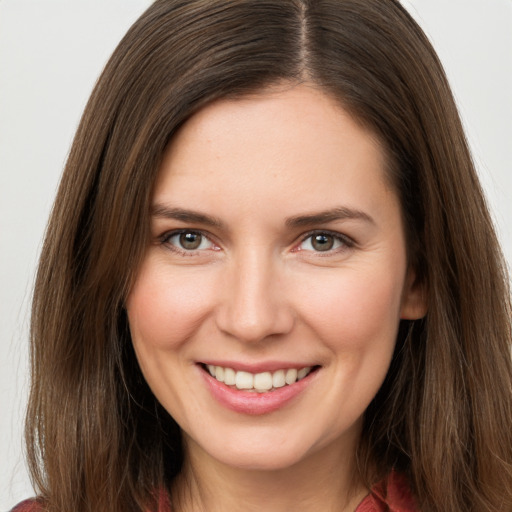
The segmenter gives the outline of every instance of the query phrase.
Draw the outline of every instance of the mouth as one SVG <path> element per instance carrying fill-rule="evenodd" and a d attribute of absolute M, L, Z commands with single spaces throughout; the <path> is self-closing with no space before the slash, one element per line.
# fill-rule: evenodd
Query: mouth
<path fill-rule="evenodd" d="M 249 392 L 264 393 L 273 392 L 277 390 L 291 385 L 303 379 L 320 368 L 319 366 L 303 366 L 296 368 L 284 368 L 273 371 L 266 371 L 257 373 L 253 373 L 246 371 L 238 371 L 233 368 L 208 364 L 201 364 L 202 369 L 217 381 L 233 389 Z"/>
<path fill-rule="evenodd" d="M 234 369 L 232 366 L 206 363 L 198 363 L 198 367 L 213 398 L 224 407 L 239 414 L 252 415 L 265 415 L 283 409 L 297 400 L 311 387 L 321 366 L 315 366 L 279 367 L 279 363 L 271 363 L 267 365 L 258 367 L 255 372 L 250 372 L 248 366 L 240 365 L 243 369 Z"/>

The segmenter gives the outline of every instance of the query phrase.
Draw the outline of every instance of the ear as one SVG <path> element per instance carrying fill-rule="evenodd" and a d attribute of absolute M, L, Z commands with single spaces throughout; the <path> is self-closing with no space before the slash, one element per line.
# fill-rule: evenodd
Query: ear
<path fill-rule="evenodd" d="M 417 278 L 415 271 L 411 268 L 409 268 L 406 278 L 402 295 L 400 318 L 408 320 L 416 320 L 424 317 L 427 312 L 427 288 L 425 282 Z"/>

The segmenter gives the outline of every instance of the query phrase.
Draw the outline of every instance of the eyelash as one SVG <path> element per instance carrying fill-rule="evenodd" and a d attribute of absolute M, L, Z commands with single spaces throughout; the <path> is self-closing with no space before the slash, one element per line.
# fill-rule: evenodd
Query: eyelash
<path fill-rule="evenodd" d="M 293 252 L 301 252 L 305 250 L 299 247 L 312 237 L 322 235 L 333 238 L 335 242 L 341 245 L 333 249 L 330 248 L 325 251 L 316 250 L 308 250 L 320 256 L 332 255 L 351 248 L 356 245 L 355 241 L 349 237 L 338 232 L 317 229 L 309 232 L 303 235 L 299 243 L 294 247 Z M 201 245 L 205 238 L 213 247 L 217 247 L 209 235 L 200 230 L 188 229 L 181 229 L 168 232 L 159 237 L 159 243 L 165 246 L 170 250 L 184 256 L 192 256 L 207 249 L 192 249 L 188 250 L 171 243 L 170 240 L 175 237 L 185 234 L 192 234 L 202 236 Z M 214 250 L 220 250 L 217 248 Z"/>

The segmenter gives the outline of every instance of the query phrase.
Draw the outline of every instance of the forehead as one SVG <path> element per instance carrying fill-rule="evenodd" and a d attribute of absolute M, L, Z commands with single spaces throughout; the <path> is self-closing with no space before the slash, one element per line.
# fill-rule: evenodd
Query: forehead
<path fill-rule="evenodd" d="M 153 211 L 163 208 L 191 209 L 223 221 L 224 225 L 236 223 L 240 226 L 258 223 L 264 229 L 281 225 L 288 219 L 322 211 L 342 209 L 366 213 L 368 217 L 399 222 L 400 206 L 393 187 L 389 186 L 386 168 L 386 158 L 377 139 L 342 108 L 339 102 L 314 87 L 300 85 L 233 100 L 219 100 L 205 107 L 187 121 L 171 142 L 164 155 L 153 195 Z"/>
<path fill-rule="evenodd" d="M 365 128 L 345 110 L 337 100 L 315 87 L 304 85 L 272 88 L 257 94 L 236 99 L 219 100 L 203 108 L 186 122 L 171 141 L 165 153 L 155 188 L 157 192 L 170 177 L 175 181 L 186 172 L 189 176 L 192 171 L 200 179 L 224 166 L 236 171 L 231 177 L 246 180 L 264 170 L 275 178 L 284 177 L 283 168 L 307 169 L 319 180 L 329 178 L 329 173 L 319 172 L 325 168 L 330 168 L 336 159 L 344 166 L 364 166 L 372 159 L 382 178 L 386 164 L 386 156 L 378 139 L 373 133 Z"/>

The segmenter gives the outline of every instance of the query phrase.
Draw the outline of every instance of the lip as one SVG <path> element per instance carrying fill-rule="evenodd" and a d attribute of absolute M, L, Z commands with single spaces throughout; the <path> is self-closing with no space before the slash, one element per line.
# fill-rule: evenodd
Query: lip
<path fill-rule="evenodd" d="M 275 390 L 263 393 L 238 390 L 228 386 L 218 381 L 202 368 L 200 370 L 206 385 L 214 398 L 223 406 L 237 413 L 251 415 L 261 415 L 270 413 L 279 410 L 295 399 L 307 389 L 312 382 L 318 372 L 318 366 L 317 370 L 313 371 L 304 378 L 294 383 Z M 242 371 L 248 371 L 255 372 L 254 369 L 250 370 L 244 370 L 249 367 L 246 365 L 236 365 L 236 368 Z M 268 365 L 265 365 L 263 371 L 270 371 Z M 286 368 L 286 365 L 275 368 L 280 369 Z M 296 368 L 297 366 L 288 366 L 288 368 Z M 249 365 L 250 369 L 255 367 Z M 217 366 L 223 366 L 221 363 Z"/>
<path fill-rule="evenodd" d="M 253 374 L 267 372 L 273 372 L 282 369 L 286 370 L 294 368 L 298 369 L 308 367 L 313 367 L 318 366 L 312 363 L 269 361 L 270 362 L 248 363 L 219 360 L 209 360 L 199 363 L 206 366 L 210 365 L 214 366 L 218 366 L 226 368 L 231 368 L 236 371 L 245 371 Z"/>

